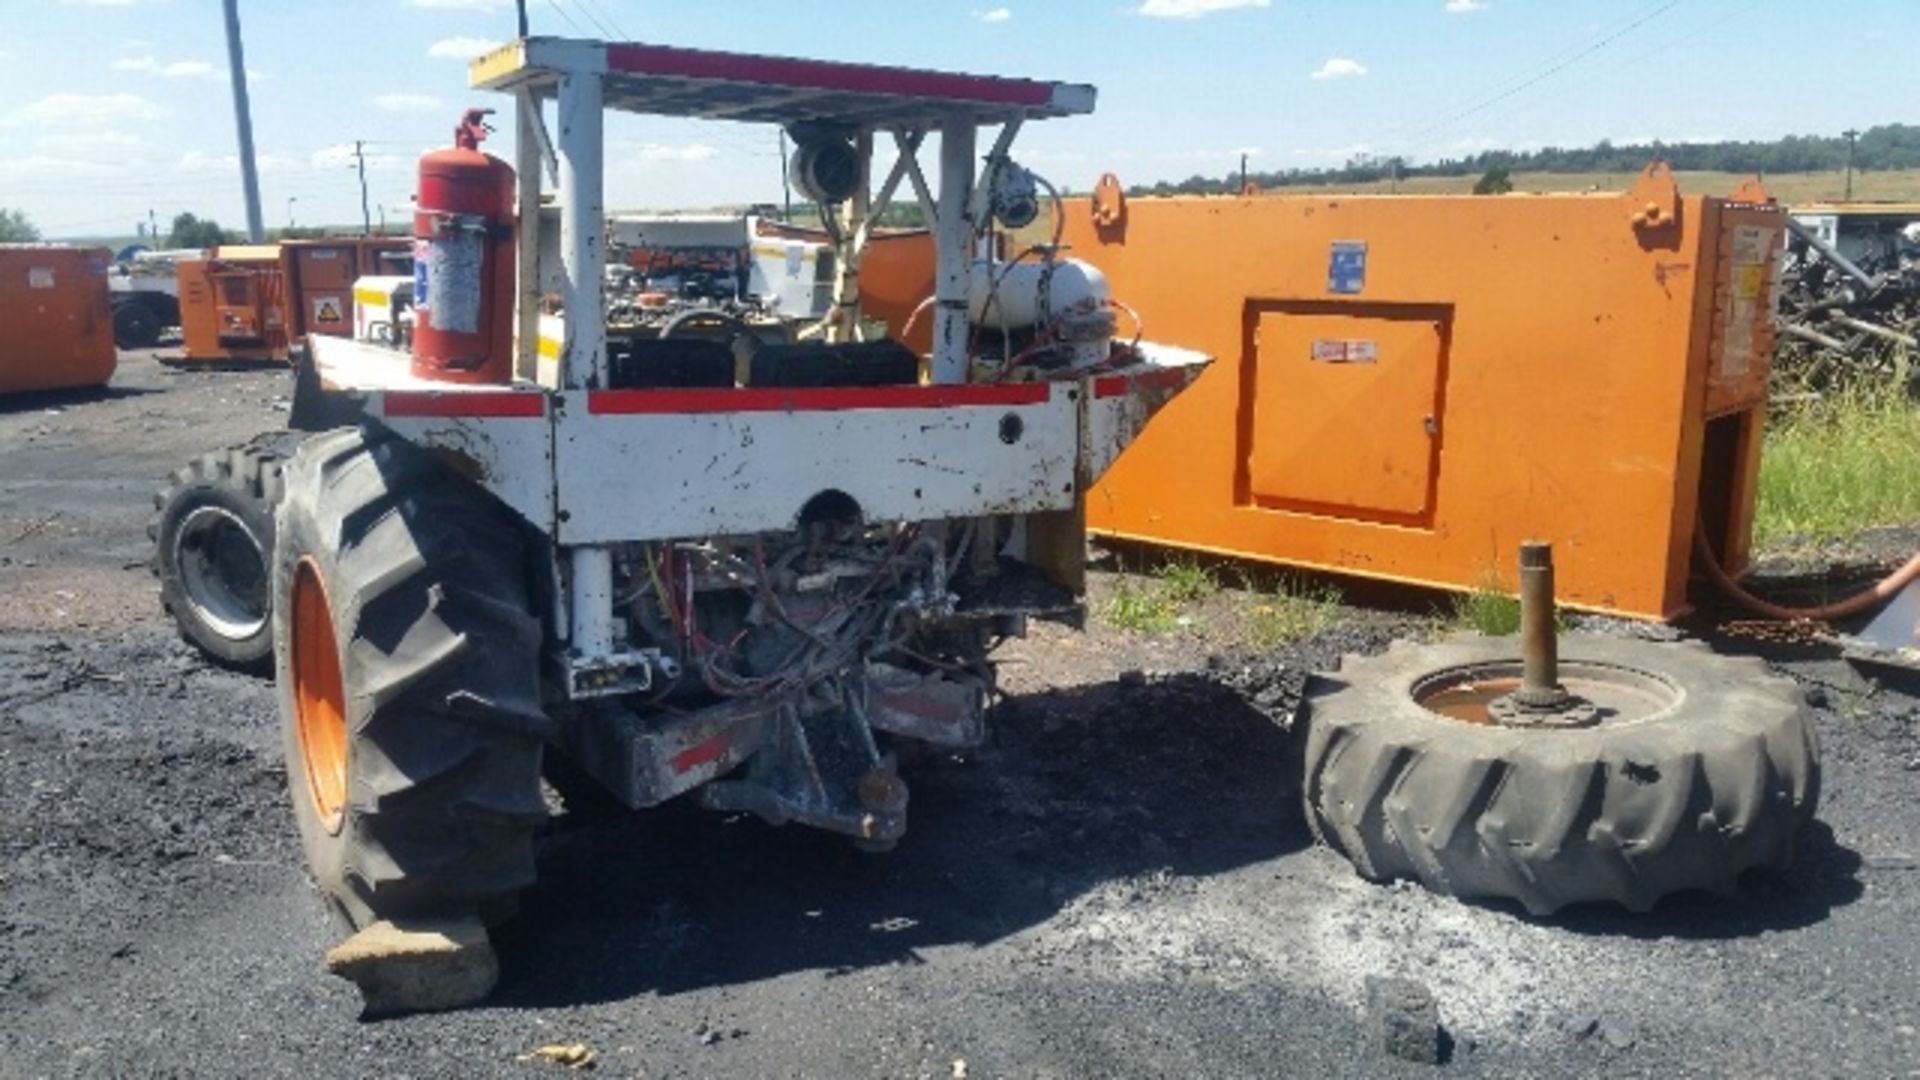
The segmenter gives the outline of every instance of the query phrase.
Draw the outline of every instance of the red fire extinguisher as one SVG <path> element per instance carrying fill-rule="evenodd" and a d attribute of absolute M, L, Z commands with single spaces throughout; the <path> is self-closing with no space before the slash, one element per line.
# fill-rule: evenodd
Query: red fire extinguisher
<path fill-rule="evenodd" d="M 483 120 L 491 109 L 468 109 L 455 131 L 455 147 L 431 152 L 421 157 L 414 225 L 415 309 L 412 370 L 420 378 L 466 383 L 503 383 L 511 381 L 514 273 L 514 170 L 506 163 L 477 149 L 490 130 Z"/>

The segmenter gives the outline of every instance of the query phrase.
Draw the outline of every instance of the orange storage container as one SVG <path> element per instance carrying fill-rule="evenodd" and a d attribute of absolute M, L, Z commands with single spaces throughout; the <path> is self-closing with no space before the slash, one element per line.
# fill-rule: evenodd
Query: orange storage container
<path fill-rule="evenodd" d="M 1165 409 L 1088 495 L 1089 528 L 1102 534 L 1272 562 L 1455 589 L 1512 583 L 1513 550 L 1525 538 L 1554 541 L 1560 600 L 1574 607 L 1645 617 L 1671 617 L 1683 611 L 1696 522 L 1733 572 L 1747 564 L 1772 341 L 1772 301 L 1785 215 L 1753 184 L 1731 199 L 1681 195 L 1665 168 L 1653 167 L 1626 193 L 1600 195 L 1140 198 L 1097 218 L 1087 200 L 1069 201 L 1065 239 L 1074 255 L 1098 265 L 1155 339 L 1214 354 L 1219 361 Z"/>
<path fill-rule="evenodd" d="M 180 304 L 183 351 L 176 362 L 191 363 L 251 362 L 283 360 L 288 356 L 289 329 L 280 251 L 276 245 L 219 247 L 206 257 L 179 260 L 176 265 Z"/>
<path fill-rule="evenodd" d="M 115 370 L 116 358 L 106 276 L 110 255 L 106 249 L 43 245 L 0 245 L 0 394 L 106 385 Z"/>

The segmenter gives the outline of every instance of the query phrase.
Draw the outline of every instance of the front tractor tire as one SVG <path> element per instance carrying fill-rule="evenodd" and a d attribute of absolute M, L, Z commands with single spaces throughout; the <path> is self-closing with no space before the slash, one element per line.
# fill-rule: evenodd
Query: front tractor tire
<path fill-rule="evenodd" d="M 340 914 L 357 927 L 382 919 L 476 915 L 497 920 L 535 876 L 531 837 L 547 816 L 540 785 L 543 744 L 550 731 L 538 694 L 541 627 L 529 598 L 525 537 L 506 509 L 402 440 L 341 430 L 308 440 L 285 470 L 286 491 L 278 515 L 273 574 L 276 673 L 291 802 L 311 873 Z"/>
<path fill-rule="evenodd" d="M 303 436 L 296 432 L 275 432 L 219 453 L 203 455 L 174 471 L 167 485 L 154 495 L 155 514 L 147 530 L 155 546 L 150 566 L 159 582 L 162 606 L 174 620 L 183 638 L 220 664 L 242 669 L 264 669 L 270 666 L 273 649 L 270 558 L 273 550 L 275 509 L 282 492 L 281 467 Z"/>
<path fill-rule="evenodd" d="M 1696 889 L 1732 894 L 1743 871 L 1787 867 L 1812 821 L 1819 790 L 1818 752 L 1809 709 L 1793 681 L 1769 673 L 1759 660 L 1716 656 L 1700 643 L 1661 644 L 1595 635 L 1570 635 L 1560 641 L 1561 674 L 1570 691 L 1592 686 L 1599 722 L 1579 727 L 1507 726 L 1470 703 L 1518 684 L 1519 648 L 1514 639 L 1467 637 L 1424 647 L 1399 642 L 1386 654 L 1343 662 L 1336 691 L 1311 701 L 1302 793 L 1312 831 L 1370 880 L 1409 879 L 1455 897 L 1516 900 L 1535 916 L 1585 902 L 1613 902 L 1642 913 L 1670 894 Z"/>

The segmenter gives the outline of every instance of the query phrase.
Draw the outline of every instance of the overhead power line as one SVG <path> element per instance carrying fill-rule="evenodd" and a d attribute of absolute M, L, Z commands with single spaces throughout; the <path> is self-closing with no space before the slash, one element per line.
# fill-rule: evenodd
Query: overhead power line
<path fill-rule="evenodd" d="M 1680 4 L 1684 0 L 1666 0 L 1656 7 L 1600 38 L 1550 63 L 1547 67 L 1452 114 L 1395 142 L 1412 143 L 1478 114 L 1536 86 L 1585 58 L 1603 49 Z"/>
<path fill-rule="evenodd" d="M 574 31 L 582 36 L 590 36 L 589 32 L 560 4 L 559 0 L 547 0 L 550 7 L 563 18 Z"/>

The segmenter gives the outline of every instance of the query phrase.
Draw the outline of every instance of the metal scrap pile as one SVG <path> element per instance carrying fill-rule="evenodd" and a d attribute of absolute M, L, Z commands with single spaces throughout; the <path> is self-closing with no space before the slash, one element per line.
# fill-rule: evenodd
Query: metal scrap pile
<path fill-rule="evenodd" d="M 1903 383 L 1917 377 L 1908 353 L 1920 345 L 1920 222 L 1876 220 L 1824 231 L 1809 221 L 1789 219 L 1789 235 L 1781 282 L 1778 323 L 1781 348 L 1776 367 L 1799 391 L 1819 391 L 1858 381 L 1888 379 Z"/>

